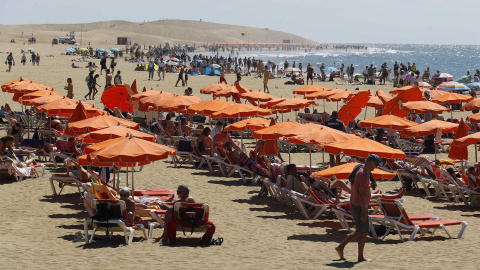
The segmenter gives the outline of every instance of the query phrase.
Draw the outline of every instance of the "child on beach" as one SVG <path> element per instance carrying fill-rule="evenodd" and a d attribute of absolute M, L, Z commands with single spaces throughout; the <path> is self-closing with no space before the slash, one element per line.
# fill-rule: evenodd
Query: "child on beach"
<path fill-rule="evenodd" d="M 64 87 L 65 90 L 67 90 L 67 97 L 71 99 L 73 99 L 74 94 L 73 93 L 73 87 L 72 80 L 73 79 L 69 78 L 67 80 L 67 86 Z"/>
<path fill-rule="evenodd" d="M 97 91 L 96 86 L 100 86 L 99 87 L 101 86 L 97 83 L 97 78 L 98 80 L 99 76 L 97 73 L 93 78 L 93 88 L 92 86 L 93 93 L 92 100 L 95 100 L 95 96 L 98 92 L 98 89 Z"/>

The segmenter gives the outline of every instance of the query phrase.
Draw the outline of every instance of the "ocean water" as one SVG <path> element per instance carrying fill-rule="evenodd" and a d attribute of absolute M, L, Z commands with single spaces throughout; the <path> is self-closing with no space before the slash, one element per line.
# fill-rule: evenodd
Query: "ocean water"
<path fill-rule="evenodd" d="M 309 62 L 318 71 L 318 65 L 324 63 L 326 67 L 334 67 L 339 68 L 343 62 L 345 66 L 353 64 L 355 68 L 355 73 L 361 73 L 366 65 L 374 64 L 378 69 L 385 61 L 391 69 L 395 61 L 407 65 L 408 62 L 412 63 L 416 63 L 417 68 L 422 74 L 429 66 L 431 75 L 435 74 L 436 70 L 451 74 L 455 80 L 469 72 L 474 75 L 476 69 L 480 69 L 480 45 L 436 45 L 390 44 L 358 44 L 369 47 L 365 50 L 314 50 L 306 52 L 304 51 L 269 51 L 264 49 L 263 51 L 240 51 L 239 56 L 272 61 L 283 67 L 283 62 L 287 59 L 291 65 L 295 61 L 298 68 L 298 63 L 302 63 L 304 72 Z"/>

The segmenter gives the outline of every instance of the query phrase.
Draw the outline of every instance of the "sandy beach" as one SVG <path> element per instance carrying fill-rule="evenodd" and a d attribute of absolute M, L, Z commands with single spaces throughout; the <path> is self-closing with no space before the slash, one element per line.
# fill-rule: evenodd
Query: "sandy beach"
<path fill-rule="evenodd" d="M 389 235 L 384 242 L 367 239 L 366 254 L 374 262 L 356 264 L 357 247 L 355 243 L 348 245 L 345 251 L 347 262 L 339 261 L 334 249 L 347 235 L 334 215 L 324 216 L 317 220 L 306 220 L 292 207 L 286 207 L 271 197 L 261 198 L 256 197 L 260 186 L 244 186 L 238 177 L 226 178 L 218 174 L 212 175 L 205 169 L 194 169 L 190 165 L 175 169 L 169 159 L 145 166 L 142 172 L 135 174 L 135 187 L 175 189 L 179 184 L 188 184 L 195 200 L 210 204 L 210 219 L 215 223 L 217 230 L 215 235 L 226 239 L 222 246 L 196 247 L 197 238 L 185 238 L 179 231 L 177 247 L 164 246 L 151 240 L 145 241 L 138 232 L 132 244 L 127 246 L 122 235 L 116 233 L 113 239 L 97 241 L 87 245 L 82 242 L 73 242 L 75 233 L 83 230 L 83 220 L 88 216 L 75 188 L 65 188 L 61 196 L 53 196 L 48 179 L 52 173 L 64 171 L 54 169 L 51 163 L 47 163 L 47 169 L 44 177 L 17 182 L 10 180 L 0 180 L 0 196 L 4 204 L 0 255 L 0 269 L 96 269 L 168 267 L 190 269 L 200 268 L 211 269 L 316 269 L 339 268 L 372 269 L 447 269 L 452 268 L 477 269 L 476 248 L 480 239 L 478 220 L 480 213 L 463 205 L 425 198 L 425 194 L 410 192 L 406 195 L 405 207 L 409 213 L 432 213 L 443 219 L 464 219 L 469 225 L 462 239 L 448 239 L 444 231 L 437 231 L 436 236 L 418 237 L 414 241 L 402 243 L 396 235 Z M 6 52 L 13 51 L 16 63 L 11 72 L 5 72 L 5 65 L 0 72 L 1 84 L 21 77 L 39 82 L 54 88 L 56 92 L 66 95 L 64 88 L 67 78 L 72 78 L 74 87 L 74 99 L 82 100 L 88 90 L 84 79 L 88 73 L 87 62 L 74 62 L 82 68 L 74 69 L 70 67 L 72 60 L 80 57 L 63 55 L 68 45 L 52 45 L 46 42 L 29 45 L 12 44 L 3 39 L 0 45 L 0 60 L 6 58 Z M 169 73 L 163 81 L 148 81 L 148 72 L 134 71 L 135 64 L 125 62 L 119 58 L 116 70 L 121 70 L 124 83 L 130 84 L 136 79 L 138 89 L 156 89 L 181 95 L 186 87 L 174 87 L 177 76 Z M 206 101 L 212 97 L 199 94 L 200 89 L 218 82 L 218 77 L 200 76 L 189 76 L 188 86 L 193 88 L 193 94 Z M 269 82 L 270 94 L 279 97 L 293 97 L 292 91 L 300 87 L 283 83 L 289 79 L 274 79 Z M 20 64 L 20 50 L 32 47 L 41 54 L 40 66 L 33 66 L 29 62 L 24 66 Z M 331 88 L 375 90 L 389 91 L 393 89 L 392 84 L 371 86 L 336 85 L 332 83 L 315 82 L 315 84 Z M 263 88 L 262 80 L 243 76 L 242 85 L 256 91 Z M 9 103 L 13 109 L 20 110 L 20 105 L 12 100 L 12 94 L 0 92 L 0 104 Z M 308 153 L 292 153 L 292 163 L 308 165 L 309 159 Z M 386 193 L 400 186 L 399 182 L 385 181 L 379 183 L 379 189 Z M 103 89 L 99 89 L 99 93 L 93 102 L 97 108 L 103 108 L 100 99 Z M 117 47 L 113 43 L 101 44 L 92 42 L 91 47 Z M 326 112 L 336 110 L 336 102 L 327 102 Z M 474 148 L 469 146 L 470 163 L 475 162 Z M 227 83 L 232 85 L 236 77 L 232 74 L 226 74 Z M 464 118 L 471 113 L 455 111 L 453 115 Z M 321 162 L 321 154 L 313 154 L 313 163 Z M 375 110 L 368 107 L 366 118 L 372 118 Z M 459 232 L 459 226 L 448 229 L 454 236 Z M 284 120 L 295 118 L 294 113 L 284 114 Z M 154 238 L 161 235 L 162 229 L 154 229 Z M 247 140 L 247 147 L 253 147 L 254 140 Z M 100 75 L 100 85 L 104 84 L 105 76 Z M 364 119 L 363 111 L 358 117 Z M 444 153 L 439 158 L 447 158 Z M 316 106 L 320 111 L 323 106 Z"/>

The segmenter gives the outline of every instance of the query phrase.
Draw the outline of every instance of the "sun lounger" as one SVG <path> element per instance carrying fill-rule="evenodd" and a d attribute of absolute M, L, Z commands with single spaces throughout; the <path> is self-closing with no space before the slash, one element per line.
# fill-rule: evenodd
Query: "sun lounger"
<path fill-rule="evenodd" d="M 173 206 L 173 216 L 171 221 L 167 224 L 167 233 L 169 241 L 172 246 L 176 244 L 176 231 L 183 231 L 186 235 L 188 231 L 192 232 L 205 232 L 200 241 L 200 245 L 204 244 L 212 237 L 215 232 L 215 226 L 209 219 L 209 207 L 207 204 L 197 203 L 192 203 L 176 202 Z M 194 223 L 188 220 L 194 220 Z M 185 218 L 190 216 L 190 219 Z"/>
<path fill-rule="evenodd" d="M 385 199 L 381 198 L 378 201 L 381 208 L 384 213 L 383 216 L 370 216 L 370 223 L 375 222 L 387 226 L 387 232 L 391 229 L 395 229 L 403 243 L 404 240 L 400 230 L 411 230 L 412 232 L 408 240 L 412 241 L 419 231 L 423 236 L 433 228 L 432 235 L 436 229 L 440 228 L 444 230 L 451 239 L 452 237 L 445 227 L 456 225 L 462 225 L 461 229 L 456 238 L 461 238 L 468 224 L 464 221 L 458 220 L 438 220 L 440 219 L 432 220 L 420 220 L 419 217 L 426 218 L 430 216 L 435 219 L 434 215 L 429 214 L 425 215 L 410 216 L 406 212 L 402 204 L 399 200 Z"/>
<path fill-rule="evenodd" d="M 132 225 L 129 224 L 127 214 L 126 205 L 124 201 L 120 200 L 93 200 L 92 203 L 93 212 L 94 216 L 84 219 L 84 227 L 86 242 L 87 244 L 92 242 L 94 236 L 97 231 L 103 231 L 107 232 L 107 238 L 109 236 L 108 232 L 124 232 L 125 240 L 127 245 L 132 242 L 135 231 L 138 230 L 142 231 L 145 239 L 151 239 L 154 225 L 149 222 L 137 222 Z M 109 203 L 115 208 L 115 217 L 106 219 L 102 218 L 96 218 L 95 216 L 98 212 L 98 207 L 99 203 Z M 90 238 L 88 233 L 90 228 L 93 230 Z M 146 226 L 148 228 L 149 232 L 147 236 Z"/>
<path fill-rule="evenodd" d="M 41 168 L 41 176 L 43 177 L 45 169 L 45 165 L 43 164 L 38 163 L 38 164 L 34 166 L 30 166 L 23 168 L 18 167 L 14 165 L 10 162 L 0 162 L 0 173 L 7 174 L 14 177 L 16 181 L 20 182 L 21 181 L 22 181 L 26 178 L 34 178 L 39 177 L 39 175 L 37 171 L 37 168 Z"/>

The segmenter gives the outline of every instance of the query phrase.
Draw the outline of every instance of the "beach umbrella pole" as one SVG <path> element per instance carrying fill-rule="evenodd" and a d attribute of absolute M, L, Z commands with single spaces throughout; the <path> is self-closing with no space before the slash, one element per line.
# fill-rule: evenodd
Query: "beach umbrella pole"
<path fill-rule="evenodd" d="M 289 142 L 288 141 L 288 146 L 289 160 L 289 165 L 291 162 L 291 156 L 290 154 L 291 150 L 290 152 L 291 147 L 291 143 Z"/>
<path fill-rule="evenodd" d="M 310 167 L 310 174 L 312 170 L 312 154 L 311 145 L 309 145 L 309 153 Z"/>
<path fill-rule="evenodd" d="M 477 149 L 477 144 L 476 141 L 474 145 L 475 147 L 475 152 L 474 150 L 475 154 L 475 162 L 478 162 L 478 158 L 477 153 L 478 152 Z"/>
<path fill-rule="evenodd" d="M 126 186 L 128 186 L 128 176 L 129 168 L 127 163 L 126 170 Z"/>
<path fill-rule="evenodd" d="M 134 165 L 132 162 L 132 198 L 134 201 Z"/>

